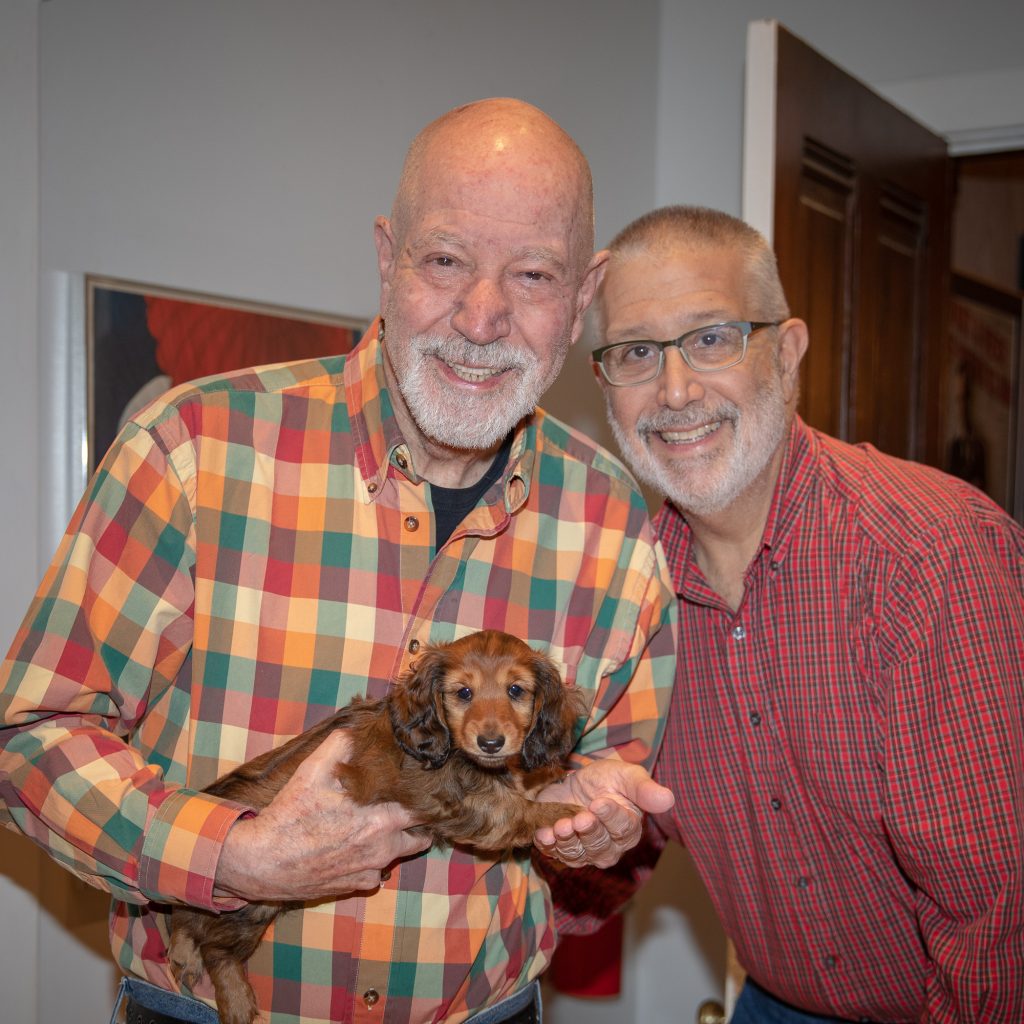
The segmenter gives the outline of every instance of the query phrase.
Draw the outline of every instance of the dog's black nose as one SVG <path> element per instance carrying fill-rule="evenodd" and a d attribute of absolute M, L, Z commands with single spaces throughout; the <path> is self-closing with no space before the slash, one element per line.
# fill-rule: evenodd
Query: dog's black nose
<path fill-rule="evenodd" d="M 477 743 L 481 750 L 487 754 L 494 754 L 501 750 L 505 743 L 505 736 L 499 736 L 491 738 L 482 736 L 478 736 Z"/>

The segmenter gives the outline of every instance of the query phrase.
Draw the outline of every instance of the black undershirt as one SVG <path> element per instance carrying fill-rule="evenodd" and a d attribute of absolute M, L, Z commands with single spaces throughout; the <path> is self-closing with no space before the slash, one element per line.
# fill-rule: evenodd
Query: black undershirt
<path fill-rule="evenodd" d="M 475 506 L 486 491 L 502 474 L 506 466 L 511 448 L 513 433 L 509 433 L 484 476 L 477 483 L 465 488 L 449 488 L 431 484 L 430 489 L 431 501 L 435 519 L 435 552 L 441 548 L 458 525 Z"/>

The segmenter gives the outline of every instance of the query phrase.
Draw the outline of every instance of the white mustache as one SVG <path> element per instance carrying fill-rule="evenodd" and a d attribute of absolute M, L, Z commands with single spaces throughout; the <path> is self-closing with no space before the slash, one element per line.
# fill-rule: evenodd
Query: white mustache
<path fill-rule="evenodd" d="M 656 413 L 642 415 L 637 419 L 636 432 L 642 436 L 657 433 L 691 430 L 702 425 L 719 421 L 739 421 L 739 409 L 730 401 L 711 409 L 702 407 L 687 408 L 677 412 L 662 410 Z"/>
<path fill-rule="evenodd" d="M 437 357 L 446 363 L 498 371 L 517 370 L 525 372 L 529 367 L 529 362 L 523 353 L 505 341 L 497 341 L 484 345 L 475 344 L 460 336 L 448 337 L 437 335 L 418 335 L 413 340 L 417 351 L 424 355 Z"/>

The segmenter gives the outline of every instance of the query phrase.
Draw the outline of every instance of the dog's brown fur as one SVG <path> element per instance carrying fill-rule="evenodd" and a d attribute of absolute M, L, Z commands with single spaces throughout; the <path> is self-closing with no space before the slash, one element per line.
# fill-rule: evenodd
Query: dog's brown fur
<path fill-rule="evenodd" d="M 511 635 L 492 630 L 471 634 L 450 644 L 427 647 L 393 691 L 380 701 L 358 698 L 330 718 L 278 748 L 252 760 L 214 782 L 206 791 L 260 808 L 266 806 L 299 765 L 334 728 L 348 730 L 352 741 L 349 762 L 337 765 L 337 775 L 352 798 L 361 805 L 395 800 L 425 823 L 415 828 L 442 844 L 458 844 L 493 853 L 530 845 L 536 830 L 580 811 L 577 805 L 534 801 L 529 797 L 562 773 L 562 763 L 574 744 L 574 726 L 586 709 L 579 691 L 565 687 L 553 663 Z M 250 1024 L 259 1012 L 244 966 L 275 916 L 300 904 L 251 903 L 240 910 L 218 915 L 185 907 L 173 910 L 168 954 L 174 976 L 193 988 L 205 968 L 213 982 L 221 1024 Z"/>

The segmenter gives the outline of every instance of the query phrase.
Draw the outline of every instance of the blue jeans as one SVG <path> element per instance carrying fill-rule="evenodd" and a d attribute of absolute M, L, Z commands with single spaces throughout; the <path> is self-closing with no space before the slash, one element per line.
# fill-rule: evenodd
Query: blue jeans
<path fill-rule="evenodd" d="M 748 978 L 737 1001 L 730 1019 L 730 1024 L 845 1024 L 840 1018 L 819 1016 L 796 1009 L 778 1000 L 758 985 Z"/>
<path fill-rule="evenodd" d="M 118 1024 L 120 1010 L 128 995 L 141 1005 L 193 1024 L 218 1024 L 218 1014 L 205 1003 L 160 988 L 140 979 L 122 977 L 110 1024 Z M 466 1024 L 489 1024 L 506 1020 L 510 1014 L 533 1005 L 535 1024 L 541 1024 L 542 1014 L 539 982 L 534 982 L 496 1005 L 481 1011 Z"/>
<path fill-rule="evenodd" d="M 218 1024 L 218 1013 L 206 1004 L 194 999 L 169 991 L 137 978 L 122 977 L 110 1024 L 117 1024 L 121 1007 L 129 994 L 140 1006 L 166 1014 L 192 1024 Z"/>

